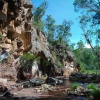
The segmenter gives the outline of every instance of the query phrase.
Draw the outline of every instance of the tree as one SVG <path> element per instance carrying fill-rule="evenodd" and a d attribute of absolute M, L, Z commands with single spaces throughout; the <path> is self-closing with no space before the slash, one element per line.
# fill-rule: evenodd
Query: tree
<path fill-rule="evenodd" d="M 84 45 L 83 41 L 81 40 L 77 43 L 77 47 L 74 51 L 76 59 L 78 62 L 79 63 L 81 63 L 83 58 Z"/>
<path fill-rule="evenodd" d="M 70 43 L 69 47 L 72 51 L 73 50 L 75 49 L 75 45 L 77 44 L 73 43 Z"/>
<path fill-rule="evenodd" d="M 81 39 L 77 44 L 77 48 L 82 51 L 83 51 L 84 47 L 85 47 L 83 41 Z"/>
<path fill-rule="evenodd" d="M 49 42 L 50 44 L 54 39 L 55 33 L 54 35 L 55 29 L 55 24 L 54 26 L 55 20 L 50 16 L 52 15 L 47 15 L 47 17 L 45 21 L 45 26 L 47 35 L 47 39 Z"/>
<path fill-rule="evenodd" d="M 34 16 L 34 24 L 38 29 L 43 30 L 44 26 L 44 24 L 42 20 L 42 18 L 45 14 L 46 10 L 48 6 L 48 5 L 47 1 L 44 1 L 40 6 L 35 9 L 34 10 L 34 14 L 33 12 Z"/>
<path fill-rule="evenodd" d="M 81 10 L 82 11 L 81 13 L 84 13 L 85 14 L 85 18 L 88 19 L 90 21 L 90 20 L 88 19 L 90 16 L 91 20 L 93 22 L 93 24 L 99 24 L 100 21 L 100 0 L 75 0 L 73 4 L 74 4 L 74 7 L 75 7 L 75 11 L 78 11 Z M 86 16 L 87 15 L 87 16 Z M 87 18 L 86 17 L 87 17 Z"/>
<path fill-rule="evenodd" d="M 56 29 L 56 33 L 57 31 L 56 35 L 56 39 L 57 39 L 59 43 L 63 45 L 68 43 L 69 41 L 69 37 L 71 36 L 70 29 L 72 28 L 70 28 L 72 24 L 72 22 L 70 21 L 63 20 L 62 25 L 58 25 Z"/>
<path fill-rule="evenodd" d="M 98 65 L 98 60 L 97 62 L 96 57 L 93 52 L 91 48 L 85 48 L 83 41 L 80 40 L 77 44 L 77 48 L 73 50 L 75 57 L 78 63 L 80 63 L 81 67 L 81 68 L 83 71 L 88 70 L 100 69 Z"/>
<path fill-rule="evenodd" d="M 100 40 L 99 36 L 100 32 L 99 29 L 100 31 L 99 23 L 100 25 L 100 0 L 74 0 L 74 4 L 73 2 L 75 9 L 75 11 L 81 11 L 82 16 L 79 16 L 79 22 L 84 33 L 84 36 L 86 40 L 90 45 L 92 49 L 94 54 L 96 55 L 98 62 L 100 62 L 100 53 L 98 52 L 97 51 L 94 47 L 93 44 L 95 41 L 95 46 L 98 46 L 99 48 L 100 44 Z"/>

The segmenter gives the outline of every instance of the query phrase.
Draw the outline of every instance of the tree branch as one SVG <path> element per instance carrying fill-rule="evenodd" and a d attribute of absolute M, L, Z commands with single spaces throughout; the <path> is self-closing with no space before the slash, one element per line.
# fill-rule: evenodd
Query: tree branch
<path fill-rule="evenodd" d="M 84 35 L 86 40 L 89 44 L 94 53 L 98 59 L 99 62 L 100 60 L 100 55 L 96 52 L 91 43 L 83 27 L 82 28 L 82 29 L 84 33 L 83 35 Z"/>

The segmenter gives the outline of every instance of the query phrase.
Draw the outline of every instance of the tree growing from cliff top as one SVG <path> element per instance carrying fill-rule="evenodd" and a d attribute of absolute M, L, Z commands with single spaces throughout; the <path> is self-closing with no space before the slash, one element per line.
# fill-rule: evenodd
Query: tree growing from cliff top
<path fill-rule="evenodd" d="M 54 42 L 55 30 L 55 20 L 50 16 L 52 15 L 47 15 L 47 17 L 45 21 L 45 27 L 47 35 L 47 40 L 50 42 L 48 43 L 52 43 L 53 40 Z"/>
<path fill-rule="evenodd" d="M 63 45 L 68 44 L 70 40 L 69 39 L 69 38 L 71 35 L 70 31 L 72 23 L 71 21 L 63 20 L 62 25 L 58 25 L 56 28 L 56 39 L 59 43 L 59 44 Z"/>
<path fill-rule="evenodd" d="M 43 30 L 44 26 L 44 24 L 42 20 L 42 18 L 45 14 L 46 10 L 48 6 L 48 5 L 47 1 L 44 1 L 40 6 L 34 9 L 34 14 L 33 12 L 34 16 L 34 24 L 39 30 Z"/>

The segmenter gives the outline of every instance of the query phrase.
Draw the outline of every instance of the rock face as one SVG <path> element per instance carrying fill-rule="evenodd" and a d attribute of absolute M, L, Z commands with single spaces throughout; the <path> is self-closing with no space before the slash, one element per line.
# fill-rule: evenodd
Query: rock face
<path fill-rule="evenodd" d="M 65 59 L 64 60 L 64 67 L 65 71 L 64 69 L 64 74 L 65 76 L 71 74 L 71 72 L 73 72 L 75 68 L 74 63 L 75 62 L 73 53 L 69 51 L 65 52 L 67 53 L 67 55 Z"/>
<path fill-rule="evenodd" d="M 17 56 L 18 54 L 18 56 L 23 54 L 23 50 L 27 50 L 28 49 L 31 42 L 31 34 L 32 30 L 31 26 L 32 18 L 32 10 L 31 12 L 32 7 L 31 2 L 30 2 L 26 0 L 25 1 L 23 0 L 16 0 L 18 1 L 11 0 L 5 1 L 7 0 L 0 0 L 0 8 L 1 6 L 0 13 L 0 37 L 1 35 L 0 40 L 0 46 L 6 51 L 10 53 L 12 53 Z"/>
<path fill-rule="evenodd" d="M 57 53 L 57 55 L 56 56 L 60 58 L 59 62 L 60 61 L 64 64 L 59 67 L 59 63 L 58 66 L 56 63 L 55 65 L 56 60 L 53 58 L 54 59 L 54 66 L 56 74 L 62 76 L 60 75 L 69 76 L 72 72 L 76 71 L 74 72 L 78 71 L 76 72 L 80 71 L 80 65 L 78 64 L 77 63 L 74 58 L 74 56 L 73 52 L 69 50 L 67 45 L 61 45 L 57 44 L 59 45 L 54 46 L 54 48 Z"/>
<path fill-rule="evenodd" d="M 39 54 L 42 55 L 44 55 L 49 61 L 52 57 L 52 55 L 50 51 L 49 44 L 47 41 L 47 40 L 46 36 L 44 32 L 40 31 L 37 29 L 33 27 L 33 31 L 31 36 L 32 38 L 31 39 L 32 47 L 30 51 L 33 53 Z"/>
<path fill-rule="evenodd" d="M 16 58 L 20 56 L 21 56 L 25 50 L 29 49 L 31 42 L 32 24 L 31 26 L 32 20 L 32 6 L 30 0 L 0 0 L 0 48 L 1 52 L 0 57 L 1 57 L 0 61 L 5 61 L 4 63 L 0 65 L 0 71 L 2 75 L 3 78 L 7 77 L 5 78 L 9 79 L 14 80 L 16 81 L 17 75 L 18 70 L 17 70 L 20 64 L 19 63 L 19 59 Z M 6 52 L 9 56 L 7 57 L 5 57 Z"/>
<path fill-rule="evenodd" d="M 7 80 L 12 80 L 16 81 L 19 80 L 23 73 L 23 76 L 25 79 L 33 77 L 42 76 L 37 72 L 39 72 L 45 75 L 46 73 L 49 77 L 49 75 L 66 75 L 66 72 L 68 69 L 72 71 L 69 72 L 73 71 L 73 67 L 69 69 L 69 66 L 73 66 L 74 62 L 73 64 L 74 60 L 73 57 L 70 52 L 67 52 L 65 48 L 64 50 L 66 51 L 67 56 L 63 58 L 64 62 L 64 66 L 66 66 L 62 68 L 58 68 L 55 64 L 55 58 L 54 58 L 52 49 L 51 49 L 44 32 L 40 31 L 32 25 L 32 21 L 33 17 L 32 12 L 32 5 L 31 0 L 0 0 L 0 73 L 0 77 L 5 78 L 9 79 Z M 23 54 L 23 52 L 29 52 L 34 55 L 39 56 L 41 57 L 40 61 L 40 65 L 41 67 L 36 70 L 34 70 L 34 66 L 33 68 L 31 64 L 31 72 L 29 72 L 26 74 L 21 68 L 21 66 L 20 59 Z M 45 60 L 47 60 L 50 64 L 45 65 L 44 59 Z M 60 55 L 62 51 L 61 50 L 59 46 L 55 47 L 59 49 L 59 50 Z M 1 63 L 1 62 L 3 62 L 5 63 Z M 36 74 L 36 75 L 33 74 L 37 73 Z M 61 57 L 63 56 L 62 54 Z"/>

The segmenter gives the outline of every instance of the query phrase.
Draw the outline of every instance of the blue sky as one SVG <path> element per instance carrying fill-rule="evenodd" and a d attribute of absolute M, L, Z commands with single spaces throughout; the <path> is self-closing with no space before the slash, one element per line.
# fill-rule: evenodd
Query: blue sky
<path fill-rule="evenodd" d="M 74 8 L 73 4 L 74 0 L 47 0 L 48 2 L 48 7 L 46 11 L 46 13 L 44 17 L 45 19 L 46 17 L 46 15 L 51 15 L 54 20 L 55 18 L 56 24 L 62 24 L 62 22 L 64 19 L 69 20 L 70 20 L 74 23 L 71 27 L 71 29 L 72 37 L 70 39 L 72 43 L 76 43 L 80 41 L 78 40 L 84 40 L 84 37 L 82 36 L 83 32 L 80 27 L 77 19 L 76 18 L 81 14 L 79 13 L 74 12 Z M 33 6 L 34 7 L 38 7 L 44 0 L 32 0 Z"/>

